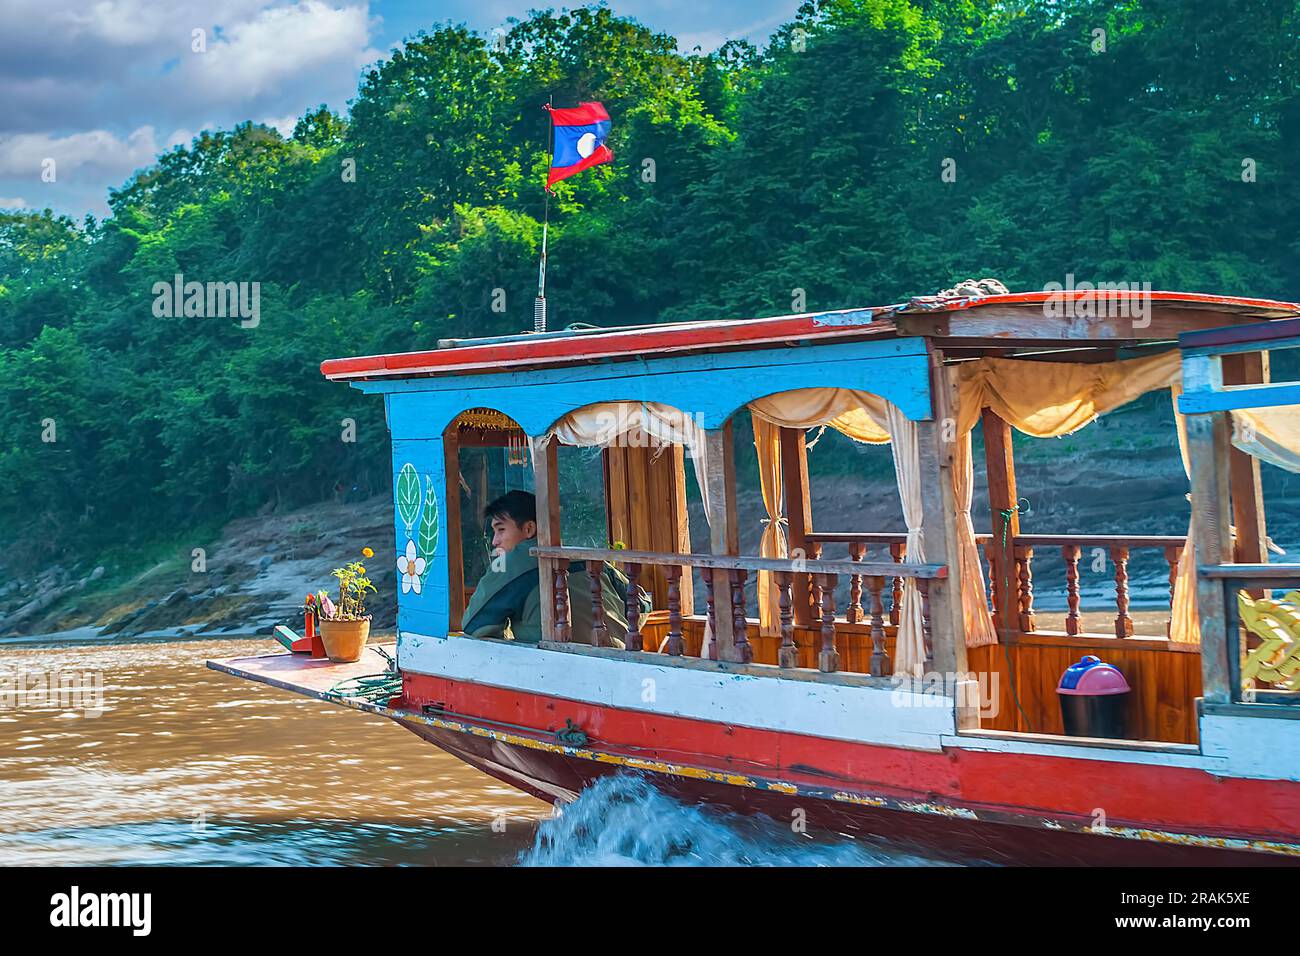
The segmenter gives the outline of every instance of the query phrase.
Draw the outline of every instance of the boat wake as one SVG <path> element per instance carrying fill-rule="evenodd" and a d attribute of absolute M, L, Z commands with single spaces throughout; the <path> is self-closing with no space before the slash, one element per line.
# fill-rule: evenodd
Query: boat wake
<path fill-rule="evenodd" d="M 827 837 L 795 832 L 791 826 L 763 816 L 741 816 L 683 803 L 659 791 L 645 778 L 627 773 L 603 778 L 582 792 L 576 801 L 563 807 L 560 815 L 542 822 L 531 848 L 520 855 L 520 866 L 878 866 L 951 865 L 944 862 L 834 834 Z"/>

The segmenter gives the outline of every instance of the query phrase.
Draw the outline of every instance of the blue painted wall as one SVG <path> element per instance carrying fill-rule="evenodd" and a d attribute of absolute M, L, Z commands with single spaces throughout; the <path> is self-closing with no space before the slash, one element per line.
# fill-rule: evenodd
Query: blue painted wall
<path fill-rule="evenodd" d="M 442 436 L 448 424 L 466 408 L 489 407 L 511 416 L 530 435 L 541 435 L 560 417 L 586 405 L 608 401 L 649 401 L 665 403 L 699 419 L 704 428 L 718 428 L 752 400 L 782 391 L 807 387 L 844 387 L 871 392 L 892 401 L 912 420 L 931 419 L 928 360 L 922 338 L 789 346 L 743 351 L 604 362 L 563 368 L 352 383 L 361 391 L 380 395 L 385 402 L 392 441 L 396 527 L 396 556 L 409 573 L 399 575 L 398 632 L 445 636 L 449 619 L 447 544 L 441 521 L 446 513 L 446 482 Z M 411 573 L 418 565 L 406 560 L 412 553 L 424 562 L 418 593 Z M 436 508 L 436 544 L 429 532 L 429 507 Z"/>

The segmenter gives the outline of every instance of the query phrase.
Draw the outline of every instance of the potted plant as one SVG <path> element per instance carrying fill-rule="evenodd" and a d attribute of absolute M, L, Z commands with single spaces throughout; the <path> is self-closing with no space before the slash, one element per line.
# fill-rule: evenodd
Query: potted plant
<path fill-rule="evenodd" d="M 371 616 L 366 613 L 364 604 L 366 593 L 376 591 L 366 574 L 366 568 L 359 562 L 352 562 L 342 568 L 334 569 L 333 576 L 339 581 L 339 597 L 336 604 L 325 590 L 318 592 L 315 604 L 322 641 L 328 658 L 333 662 L 348 663 L 360 660 L 369 635 Z M 362 554 L 368 557 L 374 553 L 367 548 Z"/>

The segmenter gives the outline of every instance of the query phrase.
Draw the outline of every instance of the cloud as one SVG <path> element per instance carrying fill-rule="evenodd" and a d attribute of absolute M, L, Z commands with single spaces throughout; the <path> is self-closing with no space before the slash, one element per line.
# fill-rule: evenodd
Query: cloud
<path fill-rule="evenodd" d="M 259 115 L 281 116 L 325 102 L 341 107 L 356 90 L 360 67 L 380 57 L 369 41 L 382 20 L 369 14 L 370 0 L 168 0 L 5 0 L 0 5 L 0 85 L 6 108 L 0 111 L 0 132 L 73 131 L 104 126 L 121 135 L 148 123 L 160 129 L 196 126 L 196 120 L 212 114 L 225 126 Z M 206 52 L 193 52 L 195 30 L 202 31 Z"/>
<path fill-rule="evenodd" d="M 0 209 L 22 209 L 27 207 L 26 200 L 20 197 L 8 198 L 10 197 L 0 197 Z"/>
<path fill-rule="evenodd" d="M 332 7 L 320 0 L 305 0 L 294 5 L 268 8 L 251 20 L 235 23 L 207 41 L 206 52 L 184 56 L 178 68 L 182 81 L 194 91 L 227 101 L 233 97 L 248 101 L 281 87 L 285 83 L 322 70 L 344 72 L 350 84 L 355 84 L 357 69 L 380 55 L 369 46 L 370 20 L 367 6 Z"/>
<path fill-rule="evenodd" d="M 142 126 L 123 139 L 105 130 L 95 130 L 58 137 L 43 133 L 19 134 L 0 139 L 0 175 L 39 177 L 46 160 L 54 159 L 56 175 L 86 167 L 95 167 L 98 171 L 112 175 L 125 175 L 152 162 L 158 152 L 158 145 L 153 126 Z"/>

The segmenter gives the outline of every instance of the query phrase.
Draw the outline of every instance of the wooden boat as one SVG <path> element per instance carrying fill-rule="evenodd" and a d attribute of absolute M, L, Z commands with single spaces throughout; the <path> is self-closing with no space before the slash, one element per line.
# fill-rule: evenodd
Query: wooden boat
<path fill-rule="evenodd" d="M 569 331 L 452 342 L 434 351 L 326 360 L 323 374 L 383 400 L 392 438 L 397 554 L 408 558 L 399 606 L 394 693 L 381 699 L 331 691 L 341 681 L 381 669 L 377 656 L 344 666 L 287 655 L 209 663 L 225 671 L 382 715 L 492 776 L 547 801 L 569 801 L 601 775 L 637 771 L 684 799 L 943 847 L 947 853 L 1027 863 L 1272 863 L 1300 861 L 1300 629 L 1287 629 L 1300 565 L 1269 563 L 1258 459 L 1234 446 L 1231 425 L 1300 401 L 1300 384 L 1269 383 L 1268 350 L 1300 347 L 1300 304 L 1208 294 L 1075 291 L 929 297 L 887 307 L 763 319 Z M 1055 435 L 1138 393 L 1179 386 L 1192 498 L 1191 536 L 1025 535 L 1020 533 L 1010 424 Z M 540 644 L 472 637 L 460 631 L 467 592 L 462 526 L 462 465 L 471 448 L 527 445 L 534 463 L 544 638 Z M 804 430 L 825 423 L 861 437 L 891 439 L 910 533 L 824 533 L 812 527 Z M 1056 686 L 1064 668 L 1090 654 L 1119 667 L 1128 681 L 1125 739 L 1065 736 Z M 567 601 L 572 562 L 587 562 L 599 608 L 601 561 L 614 562 L 653 596 L 655 611 L 643 620 L 631 604 L 626 646 L 613 648 L 605 627 L 574 639 Z M 604 547 L 564 546 L 557 463 L 564 441 L 601 444 L 605 503 Z M 761 554 L 741 554 L 731 419 L 747 407 L 755 423 L 771 520 Z M 1169 562 L 1173 614 L 1166 637 L 1133 637 L 1127 566 L 1135 549 L 1153 549 Z M 1062 555 L 1069 606 L 1063 631 L 1037 627 L 1032 563 L 1049 549 Z M 1087 630 L 1080 609 L 1080 560 L 1100 554 L 1115 583 L 1115 606 L 1103 634 Z M 970 528 L 970 426 L 982 421 L 993 527 L 979 536 Z M 686 472 L 695 471 L 708 520 L 709 551 L 690 549 Z M 761 578 L 765 611 L 745 596 L 749 578 Z M 1244 631 L 1239 606 L 1268 598 L 1259 608 Z"/>

